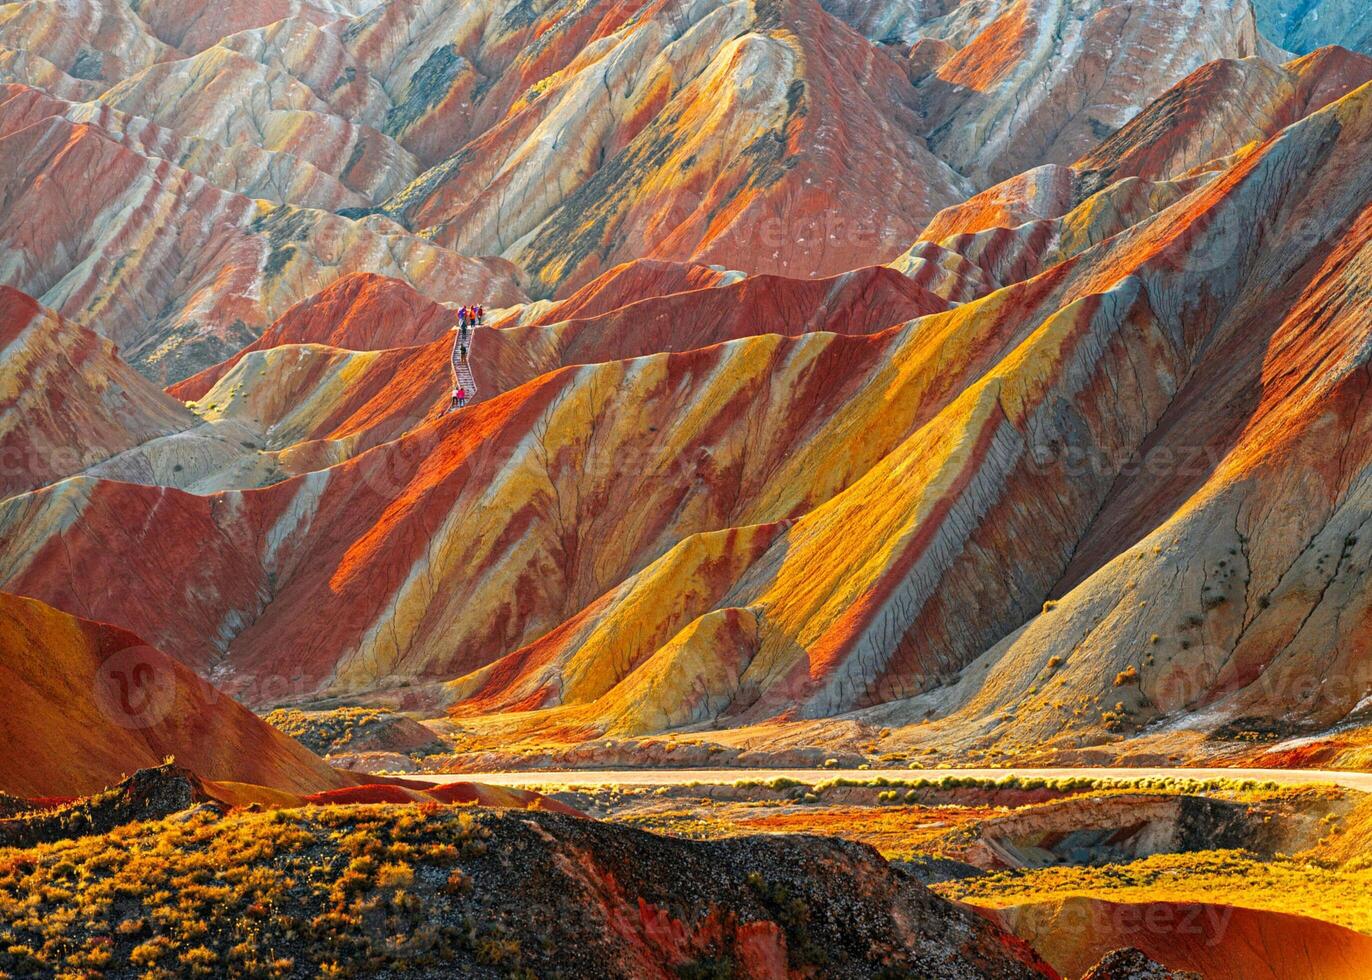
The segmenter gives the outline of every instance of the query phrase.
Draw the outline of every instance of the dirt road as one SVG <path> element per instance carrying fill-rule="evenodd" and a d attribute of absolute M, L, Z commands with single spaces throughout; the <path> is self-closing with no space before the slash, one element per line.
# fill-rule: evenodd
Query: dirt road
<path fill-rule="evenodd" d="M 1215 768 L 1022 768 L 992 769 L 957 768 L 953 769 L 891 769 L 869 770 L 843 769 L 648 769 L 541 771 L 415 775 L 408 777 L 442 784 L 466 781 L 505 786 L 528 787 L 551 785 L 572 787 L 681 785 L 694 783 L 729 784 L 741 781 L 766 781 L 779 778 L 813 783 L 840 778 L 860 780 L 912 780 L 951 777 L 998 779 L 1009 777 L 1054 779 L 1077 777 L 1128 780 L 1140 780 L 1153 778 L 1246 779 L 1290 785 L 1314 783 L 1332 784 L 1372 793 L 1372 773 L 1302 770 Z"/>

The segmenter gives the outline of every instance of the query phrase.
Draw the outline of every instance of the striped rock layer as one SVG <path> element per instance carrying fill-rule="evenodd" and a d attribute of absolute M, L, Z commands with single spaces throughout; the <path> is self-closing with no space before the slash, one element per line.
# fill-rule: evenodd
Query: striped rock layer
<path fill-rule="evenodd" d="M 357 278 L 290 312 L 259 346 L 182 391 L 210 421 L 255 420 L 288 471 L 269 486 L 199 495 L 83 475 L 0 503 L 0 572 L 6 588 L 126 625 L 253 704 L 344 695 L 449 707 L 477 738 L 576 740 L 697 725 L 744 726 L 859 712 L 961 752 L 1031 740 L 1040 747 L 1109 737 L 1126 723 L 1278 715 L 1330 726 L 1366 696 L 1369 416 L 1361 408 L 1368 381 L 1369 170 L 1372 85 L 1363 84 L 1199 175 L 1116 179 L 1074 205 L 1090 168 L 1040 175 L 939 219 L 945 248 L 1003 283 L 958 305 L 881 267 L 822 281 L 737 276 L 658 263 L 615 270 L 561 304 L 509 315 L 480 336 L 483 397 L 468 410 L 440 418 L 450 341 L 404 284 Z M 78 574 L 142 527 L 141 550 L 157 559 L 115 583 Z M 1038 261 L 991 261 L 998 213 L 1054 224 L 1019 244 Z M 665 292 L 614 308 L 622 283 L 656 281 Z M 392 333 L 408 346 L 372 349 Z"/>
<path fill-rule="evenodd" d="M 215 5 L 120 0 L 24 1 L 0 11 L 0 227 L 6 228 L 0 280 L 120 345 L 136 368 L 166 384 L 184 379 L 246 346 L 292 305 L 354 271 L 397 276 L 446 306 L 479 300 L 495 308 L 536 296 L 559 300 L 622 263 L 638 259 L 711 265 L 794 278 L 823 277 L 898 258 L 937 212 L 1033 166 L 1071 164 L 1189 72 L 1219 58 L 1256 60 L 1274 73 L 1282 58 L 1246 0 L 1037 0 L 952 6 L 906 1 L 867 4 L 809 0 L 618 0 L 534 5 L 521 0 L 365 0 L 271 0 Z"/>
<path fill-rule="evenodd" d="M 362 11 L 281 1 L 185 19 L 182 5 L 9 5 L 0 35 L 30 38 L 0 102 L 0 278 L 17 288 L 0 294 L 0 449 L 39 447 L 0 488 L 0 588 L 126 628 L 252 706 L 348 697 L 451 714 L 477 746 L 564 742 L 706 727 L 765 733 L 785 721 L 821 734 L 835 715 L 964 757 L 988 750 L 1049 753 L 1128 740 L 1142 752 L 1176 732 L 1256 718 L 1318 731 L 1355 719 L 1372 688 L 1369 672 L 1369 274 L 1372 261 L 1372 61 L 1332 48 L 1291 60 L 1260 37 L 1247 3 L 871 5 L 808 2 L 383 3 Z M 452 307 L 474 300 L 493 310 L 473 349 L 481 396 L 445 416 Z"/>

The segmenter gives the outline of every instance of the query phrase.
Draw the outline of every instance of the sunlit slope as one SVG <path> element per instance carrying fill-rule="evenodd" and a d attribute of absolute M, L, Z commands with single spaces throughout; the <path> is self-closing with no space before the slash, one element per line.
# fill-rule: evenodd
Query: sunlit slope
<path fill-rule="evenodd" d="M 337 466 L 260 491 L 201 498 L 83 481 L 10 500 L 2 514 L 8 587 L 121 619 L 238 691 L 284 675 L 284 697 L 388 689 L 471 674 L 441 696 L 474 699 L 464 712 L 565 706 L 547 717 L 520 715 L 514 726 L 633 732 L 704 720 L 736 725 L 780 717 L 818 717 L 890 702 L 889 718 L 910 721 L 927 709 L 905 699 L 963 676 L 959 710 L 940 723 L 950 745 L 1019 736 L 1075 738 L 1039 677 L 1053 657 L 1081 695 L 1174 712 L 1214 698 L 1257 666 L 1310 674 L 1312 646 L 1294 632 L 1315 606 L 1329 602 L 1334 648 L 1355 665 L 1365 591 L 1358 583 L 1314 593 L 1290 580 L 1231 629 L 1170 652 L 1166 671 L 1203 678 L 1202 690 L 1169 701 L 1161 656 L 1146 664 L 1136 646 L 1157 631 L 1158 605 L 1184 623 L 1187 575 L 1199 575 L 1211 598 L 1220 572 L 1204 529 L 1235 527 L 1213 501 L 1243 495 L 1247 507 L 1300 507 L 1244 531 L 1254 567 L 1278 575 L 1332 514 L 1359 514 L 1355 476 L 1368 442 L 1355 394 L 1365 379 L 1366 315 L 1356 282 L 1365 249 L 1367 87 L 1294 125 L 1217 177 L 1051 270 L 962 306 L 873 335 L 757 336 L 681 354 L 597 362 L 542 375 Z M 70 575 L 116 524 L 149 525 L 147 542 L 187 537 L 202 543 L 195 588 L 177 584 L 175 562 L 112 587 Z M 1213 442 L 1221 451 L 1199 474 L 1140 475 L 1131 458 L 1169 440 Z M 1139 583 L 1156 528 L 1178 528 L 1154 584 Z M 1358 534 L 1339 518 L 1325 532 L 1353 542 L 1342 562 L 1310 557 L 1346 577 L 1358 566 Z M 736 301 L 746 282 L 687 295 Z M 1232 641 L 1229 671 L 1214 670 L 1214 647 Z M 480 333 L 508 337 L 559 329 L 559 325 Z M 1211 620 L 1224 623 L 1241 605 L 1232 597 Z M 1133 665 L 1142 683 L 1112 681 Z M 291 345 L 244 358 L 290 356 Z M 1041 612 L 1043 601 L 1065 590 L 1057 609 Z"/>
<path fill-rule="evenodd" d="M 998 740 L 1075 743 L 1079 729 L 1096 739 L 1165 711 L 1186 714 L 1240 686 L 1218 717 L 1289 712 L 1292 695 L 1310 719 L 1330 723 L 1356 706 L 1366 665 L 1366 607 L 1356 516 L 1367 512 L 1359 474 L 1370 442 L 1359 394 L 1367 386 L 1366 298 L 1350 286 L 1365 274 L 1367 180 L 1358 146 L 1367 134 L 1367 87 L 1283 134 L 1241 166 L 1120 240 L 1087 253 L 1071 268 L 1072 291 L 1115 283 L 1111 290 L 1062 307 L 984 378 L 853 486 L 787 529 L 717 608 L 735 608 L 763 625 L 693 647 L 691 635 L 720 625 L 709 611 L 681 625 L 674 643 L 693 654 L 706 684 L 721 649 L 744 650 L 749 662 L 727 699 L 702 697 L 694 721 L 759 720 L 792 710 L 820 715 L 904 697 L 961 671 L 996 629 L 1031 623 L 987 655 L 952 696 L 968 702 L 925 737 L 970 747 Z M 611 694 L 577 719 L 585 723 L 637 714 L 645 692 L 626 686 L 622 703 Z M 1271 216 L 1266 241 L 1231 247 L 1244 213 Z M 1105 568 L 1041 614 L 1037 605 L 1056 590 L 1038 574 L 1071 583 L 1102 563 Z M 917 702 L 874 716 L 889 721 L 913 720 L 927 709 Z M 633 635 L 634 621 L 607 614 L 595 630 Z M 1285 281 L 1282 321 L 1272 321 L 1272 281 Z M 1154 447 L 1160 475 L 1126 462 Z M 1163 520 L 1169 523 L 1133 551 L 1114 557 Z M 1313 234 L 1325 243 L 1311 259 L 1304 249 Z M 1318 636 L 1303 632 L 1310 617 L 1326 625 Z M 1336 685 L 1309 683 L 1322 675 L 1346 680 Z"/>
<path fill-rule="evenodd" d="M 77 618 L 31 600 L 0 593 L 0 673 L 6 694 L 6 709 L 0 716 L 0 729 L 6 749 L 0 760 L 0 792 L 27 797 L 67 796 L 95 792 L 139 768 L 160 765 L 166 756 L 175 755 L 178 764 L 206 778 L 246 782 L 309 793 L 344 785 L 348 781 L 305 748 L 264 723 L 182 666 L 122 630 Z"/>
<path fill-rule="evenodd" d="M 857 715 L 879 728 L 924 722 L 906 735 L 967 754 L 998 746 L 1043 752 L 1250 717 L 1329 726 L 1347 717 L 1367 691 L 1368 306 L 1369 96 L 1364 58 L 1324 51 L 1281 67 L 1242 57 L 1194 71 L 1097 149 L 1052 126 L 1055 159 L 970 197 L 963 186 L 935 206 L 924 170 L 895 186 L 825 155 L 886 159 L 911 92 L 900 65 L 809 3 L 693 5 L 675 22 L 662 6 L 587 4 L 475 30 L 467 7 L 391 4 L 337 32 L 306 19 L 195 54 L 282 83 L 256 88 L 245 118 L 299 137 L 297 114 L 349 111 L 419 160 L 440 122 L 473 133 L 480 151 L 436 166 L 378 216 L 348 217 L 254 202 L 142 153 L 141 143 L 29 97 L 0 143 L 20 174 L 116 175 L 118 233 L 81 212 L 39 225 L 25 201 L 47 178 L 12 177 L 21 219 L 41 232 L 10 259 L 45 295 L 114 312 L 139 349 L 213 333 L 196 366 L 228 352 L 228 313 L 267 332 L 239 354 L 170 390 L 243 452 L 182 465 L 180 433 L 153 436 L 72 481 L 23 483 L 0 507 L 0 585 L 131 629 L 256 706 L 344 695 L 447 708 L 488 745 Z M 900 249 L 811 242 L 803 225 L 833 167 L 845 174 L 835 193 L 895 197 Z M 479 400 L 445 417 L 452 305 L 474 300 L 494 311 L 472 342 Z M 467 259 L 403 228 L 398 218 L 460 248 L 525 256 L 547 300 L 525 305 L 504 262 Z M 165 117 L 212 140 L 237 138 L 204 92 L 189 92 Z M 442 44 L 410 31 L 420 13 L 470 39 L 449 79 L 428 63 Z M 392 119 L 373 82 L 433 79 L 436 99 Z M 942 26 L 968 51 L 995 26 L 970 7 Z M 795 223 L 785 249 L 768 258 L 751 223 L 777 215 Z M 326 99 L 312 84 L 365 61 L 376 73 Z M 213 261 L 161 235 L 196 222 L 212 236 Z M 155 65 L 116 87 L 155 103 L 165 88 Z M 128 282 L 112 261 L 114 240 L 147 244 Z M 760 131 L 765 151 L 690 160 L 706 143 L 748 147 Z M 586 146 L 548 140 L 585 117 Z M 148 209 L 144 189 L 167 185 L 166 209 Z M 1235 12 L 1212 2 L 1188 17 Z M 1040 28 L 1005 35 L 1013 49 Z M 301 52 L 333 53 L 313 69 Z"/>
<path fill-rule="evenodd" d="M 196 567 L 215 588 L 186 590 L 152 567 L 117 600 L 110 594 L 110 613 L 141 624 L 164 647 L 204 665 L 220 650 L 246 642 L 237 632 L 264 608 L 307 633 L 325 608 L 352 608 L 334 623 L 346 632 L 379 615 L 356 654 L 382 661 L 359 672 L 376 682 L 392 672 L 454 676 L 535 638 L 691 533 L 801 514 L 855 479 L 956 395 L 958 385 L 985 369 L 1021 328 L 1010 307 L 988 301 L 980 317 L 965 308 L 866 338 L 814 333 L 798 338 L 758 337 L 681 355 L 605 363 L 552 374 L 409 434 L 344 466 L 256 493 L 206 499 L 112 484 L 80 482 L 14 500 L 7 515 L 9 572 L 25 591 L 57 590 L 71 602 L 87 588 L 61 571 L 103 527 L 156 504 L 161 515 L 148 533 L 183 535 L 206 549 Z M 378 561 L 394 564 L 395 587 L 441 558 L 406 601 L 426 619 L 425 638 L 397 664 L 388 611 L 398 600 L 369 569 Z M 343 655 L 335 640 L 315 635 L 321 662 L 300 669 L 316 672 Z M 297 566 L 313 581 L 296 608 L 287 599 Z M 473 645 L 452 642 L 451 623 L 460 617 Z M 170 608 L 161 599 L 167 588 L 190 601 Z M 488 520 L 485 501 L 499 499 L 501 518 Z M 956 372 L 931 371 L 941 361 L 961 365 Z M 471 614 L 488 601 L 490 620 Z M 454 589 L 453 574 L 471 584 Z M 173 577 L 178 565 L 157 566 Z M 490 600 L 469 593 L 489 589 Z"/>
<path fill-rule="evenodd" d="M 230 359 L 168 390 L 177 397 L 192 398 L 195 411 L 217 424 L 240 426 L 269 457 L 270 470 L 256 457 L 195 483 L 197 489 L 254 486 L 332 465 L 437 418 L 447 401 L 454 312 L 424 298 L 400 280 L 352 275 L 287 312 L 258 341 Z M 481 398 L 512 389 L 560 367 L 695 349 L 758 334 L 800 335 L 809 332 L 874 333 L 948 306 L 892 270 L 874 266 L 822 280 L 732 276 L 726 284 L 679 267 L 686 279 L 636 263 L 615 271 L 567 304 L 564 312 L 592 313 L 615 301 L 629 278 L 640 288 L 626 305 L 571 319 L 553 319 L 562 304 L 502 318 L 499 329 L 481 329 L 470 342 Z"/>

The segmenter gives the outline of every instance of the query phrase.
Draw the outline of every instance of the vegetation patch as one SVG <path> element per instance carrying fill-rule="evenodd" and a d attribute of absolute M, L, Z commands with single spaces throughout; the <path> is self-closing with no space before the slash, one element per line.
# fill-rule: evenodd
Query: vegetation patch
<path fill-rule="evenodd" d="M 355 707 L 346 707 L 322 711 L 305 711 L 291 708 L 274 710 L 264 717 L 267 722 L 321 756 L 346 752 L 393 751 L 422 756 L 446 751 L 446 746 L 435 734 L 407 716 L 386 710 Z"/>
<path fill-rule="evenodd" d="M 193 811 L 160 821 L 126 825 L 102 836 L 61 841 L 24 851 L 0 850 L 0 971 L 20 975 L 106 970 L 155 977 L 236 975 L 269 977 L 365 975 L 388 969 L 424 967 L 469 950 L 476 958 L 495 956 L 490 940 L 494 926 L 447 904 L 449 915 L 434 914 L 433 906 L 460 861 L 482 854 L 486 832 L 477 813 L 452 809 L 333 807 L 243 814 L 221 819 L 211 812 Z M 497 958 L 504 964 L 519 958 L 505 949 Z"/>

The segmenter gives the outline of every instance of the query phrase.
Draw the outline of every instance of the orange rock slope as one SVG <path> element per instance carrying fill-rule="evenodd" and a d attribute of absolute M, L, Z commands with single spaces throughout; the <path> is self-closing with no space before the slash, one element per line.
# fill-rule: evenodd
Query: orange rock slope
<path fill-rule="evenodd" d="M 182 666 L 123 630 L 71 616 L 35 601 L 0 593 L 0 671 L 7 705 L 0 717 L 5 752 L 0 755 L 0 792 L 23 797 L 75 796 L 95 792 L 140 768 L 160 765 L 167 755 L 205 778 L 253 783 L 306 794 L 343 786 L 352 782 L 295 742 L 264 723 Z"/>
<path fill-rule="evenodd" d="M 1326 980 L 1360 980 L 1372 961 L 1372 937 L 1316 920 L 1288 914 L 1222 905 L 1162 902 L 1122 904 L 1087 898 L 1071 898 L 1060 901 L 1013 908 L 993 914 L 999 922 L 1033 945 L 1064 977 L 1082 977 L 1106 952 L 1123 947 L 1135 947 L 1170 969 L 1190 971 L 1203 977 L 1240 977 L 1257 980 L 1304 977 Z"/>

